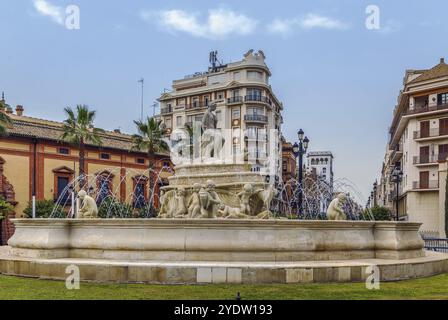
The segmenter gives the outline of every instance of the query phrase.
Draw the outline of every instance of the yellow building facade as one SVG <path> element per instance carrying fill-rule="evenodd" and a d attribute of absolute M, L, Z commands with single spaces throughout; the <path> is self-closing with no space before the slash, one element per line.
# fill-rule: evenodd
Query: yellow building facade
<path fill-rule="evenodd" d="M 23 116 L 23 107 L 17 106 L 15 114 L 3 99 L 0 108 L 0 112 L 6 112 L 11 118 L 13 123 L 11 127 L 7 129 L 8 134 L 0 137 L 0 195 L 14 205 L 15 217 L 24 217 L 24 210 L 35 195 L 37 200 L 56 200 L 72 181 L 78 177 L 79 167 L 78 149 L 74 146 L 60 141 L 63 123 Z M 144 193 L 145 201 L 149 196 L 149 182 L 148 171 L 149 161 L 146 152 L 130 151 L 132 147 L 132 136 L 115 131 L 102 134 L 102 146 L 86 145 L 85 171 L 89 178 L 89 186 L 97 191 L 101 177 L 106 178 L 109 185 L 110 192 L 124 202 L 134 202 L 137 183 L 141 185 L 139 190 Z M 158 194 L 160 186 L 167 184 L 167 179 L 172 173 L 169 155 L 157 154 L 155 161 L 154 169 L 155 193 L 155 205 L 158 205 Z"/>

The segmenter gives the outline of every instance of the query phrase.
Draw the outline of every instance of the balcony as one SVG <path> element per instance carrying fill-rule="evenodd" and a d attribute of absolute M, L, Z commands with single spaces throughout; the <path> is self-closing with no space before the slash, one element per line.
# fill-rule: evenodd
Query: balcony
<path fill-rule="evenodd" d="M 398 161 L 402 158 L 403 152 L 403 145 L 400 143 L 396 145 L 391 155 L 391 163 L 394 163 Z"/>
<path fill-rule="evenodd" d="M 243 97 L 241 96 L 233 96 L 235 97 L 231 97 L 227 99 L 227 104 L 238 104 L 243 102 Z"/>
<path fill-rule="evenodd" d="M 161 108 L 161 114 L 165 114 L 172 113 L 173 111 L 172 107 L 171 106 L 169 107 L 165 107 Z"/>
<path fill-rule="evenodd" d="M 437 164 L 438 162 L 438 155 L 432 154 L 434 155 L 430 155 L 414 156 L 413 159 L 413 164 L 416 165 L 422 165 Z"/>
<path fill-rule="evenodd" d="M 192 102 L 194 103 L 185 105 L 185 110 L 189 110 L 196 109 L 205 108 L 207 107 L 209 103 L 199 102 Z"/>
<path fill-rule="evenodd" d="M 432 128 L 434 129 L 430 129 L 429 132 L 414 131 L 413 136 L 413 137 L 415 140 L 427 138 L 438 137 L 444 136 L 448 135 L 448 134 L 447 130 L 444 130 L 440 128 Z"/>
<path fill-rule="evenodd" d="M 262 102 L 267 104 L 270 105 L 272 104 L 272 102 L 268 97 L 259 95 L 246 95 L 244 100 L 247 102 Z"/>
<path fill-rule="evenodd" d="M 422 113 L 435 111 L 444 110 L 448 109 L 448 104 L 437 104 L 439 105 L 428 107 L 430 106 L 426 105 L 415 107 L 413 109 L 409 109 L 404 112 L 404 115 L 410 115 Z"/>
<path fill-rule="evenodd" d="M 244 137 L 249 141 L 253 141 L 266 142 L 268 141 L 268 135 L 258 134 L 259 135 L 253 134 L 248 134 Z"/>
<path fill-rule="evenodd" d="M 439 161 L 446 161 L 447 157 L 448 157 L 448 153 L 442 153 L 438 154 L 429 155 L 421 156 L 414 156 L 413 160 L 413 164 L 416 165 L 427 165 L 438 164 Z"/>
<path fill-rule="evenodd" d="M 439 188 L 439 181 L 437 180 L 431 180 L 427 181 L 414 181 L 412 187 L 413 190 L 434 190 Z"/>
<path fill-rule="evenodd" d="M 245 122 L 249 122 L 264 123 L 264 124 L 268 122 L 268 117 L 264 115 L 250 114 L 246 114 L 244 117 Z"/>

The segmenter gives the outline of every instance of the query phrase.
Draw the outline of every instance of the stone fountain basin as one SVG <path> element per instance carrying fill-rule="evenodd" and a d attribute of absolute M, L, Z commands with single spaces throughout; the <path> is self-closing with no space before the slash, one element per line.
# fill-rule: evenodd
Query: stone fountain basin
<path fill-rule="evenodd" d="M 409 259 L 424 257 L 423 242 L 418 233 L 421 224 L 404 222 L 334 221 L 266 220 L 237 220 L 203 219 L 199 220 L 177 219 L 13 219 L 16 229 L 14 236 L 8 241 L 11 256 L 40 259 L 78 258 L 137 261 L 172 261 L 273 262 L 318 261 L 367 259 Z"/>

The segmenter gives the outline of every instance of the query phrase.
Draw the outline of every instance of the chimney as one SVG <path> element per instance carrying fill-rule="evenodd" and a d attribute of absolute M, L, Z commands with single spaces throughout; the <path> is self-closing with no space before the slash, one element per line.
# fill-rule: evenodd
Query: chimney
<path fill-rule="evenodd" d="M 445 63 L 445 59 L 444 58 L 440 58 L 440 63 Z"/>
<path fill-rule="evenodd" d="M 121 130 L 119 129 L 114 129 L 114 133 L 121 134 Z"/>
<path fill-rule="evenodd" d="M 16 113 L 18 116 L 22 116 L 24 111 L 24 107 L 21 105 L 17 105 L 16 108 Z"/>
<path fill-rule="evenodd" d="M 6 113 L 9 114 L 13 114 L 13 109 L 9 106 L 7 106 L 6 109 Z"/>

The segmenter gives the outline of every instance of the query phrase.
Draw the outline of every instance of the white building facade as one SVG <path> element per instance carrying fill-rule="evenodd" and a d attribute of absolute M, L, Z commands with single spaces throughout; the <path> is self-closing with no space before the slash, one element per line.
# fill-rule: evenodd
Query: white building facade
<path fill-rule="evenodd" d="M 184 129 L 186 124 L 194 127 L 200 123 L 209 105 L 216 105 L 215 113 L 218 120 L 217 128 L 227 132 L 224 149 L 225 158 L 230 159 L 237 154 L 246 154 L 246 160 L 253 164 L 252 170 L 256 171 L 259 165 L 263 165 L 275 156 L 275 175 L 281 179 L 281 144 L 280 137 L 283 105 L 276 97 L 269 83 L 271 73 L 265 62 L 265 54 L 261 51 L 255 52 L 251 50 L 244 55 L 243 60 L 223 65 L 212 65 L 207 72 L 197 73 L 179 80 L 174 80 L 172 84 L 172 91 L 166 92 L 159 98 L 160 106 L 160 113 L 159 117 L 165 125 L 169 133 Z"/>
<path fill-rule="evenodd" d="M 389 170 L 383 170 L 382 180 L 391 183 L 389 178 L 383 175 L 390 175 L 394 167 L 399 167 L 403 174 L 398 189 L 398 208 L 400 219 L 423 223 L 421 230 L 430 234 L 445 237 L 445 223 L 446 171 L 448 152 L 448 66 L 442 58 L 439 64 L 428 70 L 407 70 L 403 81 L 404 87 L 398 96 L 398 104 L 395 109 L 392 124 L 390 129 L 389 154 L 387 158 Z M 385 188 L 396 205 L 396 188 L 393 184 Z"/>
<path fill-rule="evenodd" d="M 333 189 L 334 176 L 333 169 L 333 158 L 334 160 L 333 154 L 329 151 L 320 151 L 316 152 L 308 152 L 307 157 L 307 166 L 309 170 L 315 169 L 316 173 L 320 180 L 324 181 Z"/>

